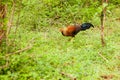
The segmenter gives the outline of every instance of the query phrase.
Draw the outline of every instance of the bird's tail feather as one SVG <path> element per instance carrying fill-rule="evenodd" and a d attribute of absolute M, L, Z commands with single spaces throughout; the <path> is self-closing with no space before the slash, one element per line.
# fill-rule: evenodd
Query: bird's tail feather
<path fill-rule="evenodd" d="M 89 23 L 83 23 L 81 26 L 81 30 L 85 30 L 91 28 L 89 27 L 94 27 L 93 24 Z"/>

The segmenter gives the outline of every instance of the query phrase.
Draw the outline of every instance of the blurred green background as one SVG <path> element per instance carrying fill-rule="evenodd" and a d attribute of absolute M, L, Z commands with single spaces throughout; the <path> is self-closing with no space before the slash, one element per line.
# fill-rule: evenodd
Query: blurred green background
<path fill-rule="evenodd" d="M 109 0 L 108 2 L 106 14 L 105 27 L 104 31 L 105 35 L 104 38 L 106 43 L 106 47 L 102 47 L 100 37 L 100 25 L 101 27 L 100 17 L 102 9 L 102 5 L 101 0 L 3 0 L 0 2 L 4 5 L 7 5 L 7 12 L 6 17 L 4 21 L 5 26 L 3 27 L 5 30 L 9 29 L 7 25 L 12 16 L 12 24 L 10 32 L 7 36 L 7 41 L 5 40 L 0 46 L 1 50 L 0 51 L 0 79 L 3 80 L 76 80 L 74 79 L 81 80 L 106 80 L 104 79 L 119 80 L 120 78 L 120 0 Z M 92 23 L 95 27 L 83 32 L 81 32 L 75 37 L 73 42 L 68 41 L 69 37 L 63 37 L 59 31 L 59 28 L 64 27 L 70 24 L 80 24 L 86 22 Z"/>

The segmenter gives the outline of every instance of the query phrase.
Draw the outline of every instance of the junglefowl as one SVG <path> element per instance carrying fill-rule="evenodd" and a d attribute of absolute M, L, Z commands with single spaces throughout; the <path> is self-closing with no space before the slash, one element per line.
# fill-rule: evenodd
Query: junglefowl
<path fill-rule="evenodd" d="M 75 37 L 76 34 L 81 31 L 85 31 L 85 30 L 90 28 L 91 27 L 95 27 L 90 23 L 84 23 L 80 25 L 70 25 L 64 28 L 61 28 L 60 31 L 61 32 L 63 36 L 68 36 Z"/>

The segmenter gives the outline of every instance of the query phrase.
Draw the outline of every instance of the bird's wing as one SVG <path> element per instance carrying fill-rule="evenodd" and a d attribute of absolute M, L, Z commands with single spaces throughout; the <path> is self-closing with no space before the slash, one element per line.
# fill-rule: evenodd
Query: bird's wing
<path fill-rule="evenodd" d="M 77 29 L 76 28 L 75 26 L 68 26 L 67 30 L 68 28 L 68 32 L 72 33 L 73 32 Z"/>

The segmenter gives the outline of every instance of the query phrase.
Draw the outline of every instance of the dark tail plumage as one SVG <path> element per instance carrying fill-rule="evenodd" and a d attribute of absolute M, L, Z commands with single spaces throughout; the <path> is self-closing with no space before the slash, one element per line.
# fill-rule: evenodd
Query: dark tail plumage
<path fill-rule="evenodd" d="M 90 23 L 83 23 L 81 26 L 81 30 L 83 30 L 83 31 L 90 28 L 91 27 L 95 27 Z"/>

